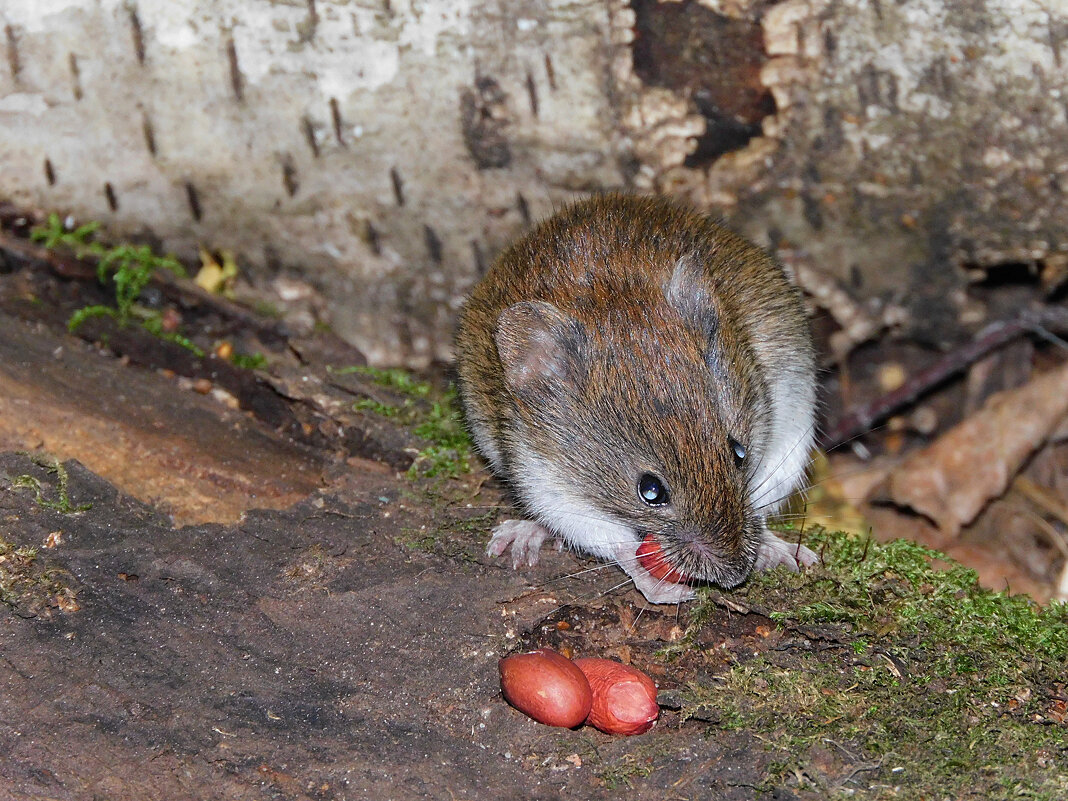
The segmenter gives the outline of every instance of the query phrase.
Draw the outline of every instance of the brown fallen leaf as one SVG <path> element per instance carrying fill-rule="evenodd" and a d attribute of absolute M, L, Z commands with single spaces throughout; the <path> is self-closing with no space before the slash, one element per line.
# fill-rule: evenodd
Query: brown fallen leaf
<path fill-rule="evenodd" d="M 990 500 L 1001 495 L 1027 458 L 1046 441 L 1068 415 L 1068 364 L 1032 379 L 1025 386 L 992 395 L 979 411 L 947 432 L 926 448 L 911 455 L 889 474 L 887 487 L 893 503 L 911 508 L 932 520 L 948 538 L 956 537 L 962 527 L 972 521 Z"/>
<path fill-rule="evenodd" d="M 945 547 L 945 553 L 951 559 L 965 565 L 976 571 L 980 585 L 991 590 L 1015 595 L 1024 594 L 1040 604 L 1048 602 L 1051 596 L 1051 589 L 1048 583 L 1038 580 L 1023 568 L 988 546 L 961 541 Z"/>

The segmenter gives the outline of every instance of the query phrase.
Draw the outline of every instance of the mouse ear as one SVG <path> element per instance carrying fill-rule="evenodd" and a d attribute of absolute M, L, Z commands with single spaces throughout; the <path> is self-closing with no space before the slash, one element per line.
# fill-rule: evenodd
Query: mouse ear
<path fill-rule="evenodd" d="M 665 289 L 665 295 L 668 301 L 691 327 L 710 342 L 714 339 L 719 323 L 719 316 L 713 294 L 710 287 L 702 264 L 695 255 L 691 254 L 680 258 Z"/>
<path fill-rule="evenodd" d="M 577 379 L 581 374 L 581 366 L 584 360 L 585 332 L 580 323 L 550 303 L 541 301 L 523 301 L 505 309 L 498 318 L 494 336 L 507 383 L 510 389 L 520 394 L 536 391 L 550 382 Z"/>

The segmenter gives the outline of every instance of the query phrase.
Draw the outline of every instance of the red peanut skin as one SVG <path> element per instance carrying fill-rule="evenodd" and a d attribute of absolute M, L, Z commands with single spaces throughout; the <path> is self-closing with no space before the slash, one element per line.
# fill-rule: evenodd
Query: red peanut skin
<path fill-rule="evenodd" d="M 605 733 L 624 735 L 634 735 L 646 732 L 654 725 L 659 713 L 659 708 L 656 702 L 657 691 L 654 682 L 645 674 L 637 669 L 611 660 L 598 658 L 578 658 L 575 663 L 585 675 L 593 692 L 593 702 L 587 722 Z"/>
<path fill-rule="evenodd" d="M 637 558 L 642 567 L 646 570 L 655 578 L 678 584 L 686 583 L 687 579 L 684 575 L 678 572 L 664 556 L 661 547 L 652 534 L 645 536 L 636 553 Z"/>
<path fill-rule="evenodd" d="M 509 656 L 500 660 L 499 665 L 502 694 L 512 706 L 542 724 L 567 728 L 574 728 L 582 724 L 589 715 L 592 704 L 592 692 L 584 673 L 570 660 L 547 647 L 536 651 Z"/>

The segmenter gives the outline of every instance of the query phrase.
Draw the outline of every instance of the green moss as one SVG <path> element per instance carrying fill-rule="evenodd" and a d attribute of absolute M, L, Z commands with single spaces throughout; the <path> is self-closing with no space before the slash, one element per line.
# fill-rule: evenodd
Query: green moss
<path fill-rule="evenodd" d="M 788 609 L 771 613 L 776 621 L 803 624 L 844 624 L 854 635 L 878 646 L 891 642 L 914 641 L 927 644 L 930 669 L 940 676 L 980 670 L 989 685 L 1006 686 L 1017 675 L 1021 653 L 1043 665 L 1054 659 L 1063 665 L 1068 658 L 1068 606 L 1038 607 L 1025 596 L 1013 596 L 981 590 L 975 572 L 951 562 L 942 570 L 931 563 L 946 559 L 942 554 L 904 539 L 879 546 L 873 540 L 816 530 L 812 535 L 813 543 L 824 550 L 824 566 L 818 570 L 784 577 L 780 574 L 757 574 L 747 589 L 748 597 L 775 596 L 787 591 L 794 599 Z"/>
<path fill-rule="evenodd" d="M 392 418 L 397 417 L 401 414 L 402 408 L 379 402 L 369 398 L 364 398 L 357 401 L 353 404 L 353 409 L 357 411 L 368 412 L 384 417 Z"/>
<path fill-rule="evenodd" d="M 456 476 L 471 471 L 471 444 L 458 407 L 458 401 L 454 389 L 450 388 L 442 400 L 432 402 L 423 419 L 413 427 L 414 433 L 433 444 L 421 451 L 409 472 L 410 476 L 418 474 L 429 476 L 443 475 Z"/>
<path fill-rule="evenodd" d="M 67 324 L 68 330 L 72 333 L 76 331 L 80 326 L 90 319 L 100 317 L 111 317 L 113 320 L 118 318 L 117 312 L 113 307 L 101 305 L 91 305 L 80 308 L 73 313 L 69 319 Z"/>
<path fill-rule="evenodd" d="M 634 754 L 626 754 L 615 763 L 607 766 L 595 772 L 596 777 L 608 790 L 616 790 L 624 787 L 632 788 L 635 779 L 645 778 L 651 775 L 654 769 L 648 760 L 642 759 Z"/>
<path fill-rule="evenodd" d="M 276 319 L 280 319 L 284 316 L 282 310 L 272 303 L 265 300 L 258 300 L 253 303 L 252 308 L 255 313 L 259 316 Z"/>
<path fill-rule="evenodd" d="M 174 343 L 190 351 L 199 358 L 203 358 L 205 354 L 204 350 L 199 347 L 186 337 L 174 331 L 164 331 L 162 323 L 162 316 L 157 312 L 151 311 L 140 320 L 142 326 L 145 330 L 161 339 Z"/>
<path fill-rule="evenodd" d="M 457 514 L 444 515 L 433 524 L 419 529 L 409 528 L 403 529 L 401 536 L 394 539 L 397 544 L 408 549 L 432 553 L 468 562 L 477 562 L 483 551 L 490 531 L 497 518 L 496 510 L 489 510 L 466 517 L 461 517 Z"/>
<path fill-rule="evenodd" d="M 356 373 L 370 377 L 376 384 L 405 396 L 400 404 L 392 405 L 370 398 L 364 398 L 353 403 L 354 410 L 386 417 L 411 428 L 412 432 L 429 443 L 418 455 L 409 471 L 411 477 L 455 477 L 471 471 L 471 443 L 463 423 L 455 390 L 452 386 L 443 392 L 435 389 L 431 384 L 418 380 L 404 370 L 355 366 L 327 369 L 337 375 Z"/>
<path fill-rule="evenodd" d="M 483 554 L 490 532 L 498 518 L 497 508 L 471 507 L 470 487 L 461 482 L 423 482 L 402 493 L 412 508 L 431 508 L 439 511 L 420 528 L 409 527 L 402 529 L 401 535 L 394 540 L 397 544 L 410 550 L 422 551 L 452 558 L 465 563 L 477 563 Z"/>
<path fill-rule="evenodd" d="M 230 358 L 231 363 L 240 368 L 252 370 L 261 369 L 265 368 L 267 364 L 267 358 L 261 353 L 245 354 L 234 352 Z"/>
<path fill-rule="evenodd" d="M 65 247 L 71 249 L 77 258 L 83 258 L 100 255 L 105 248 L 92 240 L 101 223 L 92 221 L 70 230 L 63 219 L 57 213 L 51 213 L 44 225 L 36 227 L 31 231 L 31 239 L 41 244 L 48 249 L 55 249 Z"/>
<path fill-rule="evenodd" d="M 91 222 L 69 230 L 58 214 L 52 213 L 44 225 L 36 228 L 31 232 L 31 238 L 49 249 L 68 248 L 80 259 L 95 258 L 97 262 L 97 275 L 102 284 L 111 281 L 115 294 L 115 307 L 91 306 L 77 311 L 68 322 L 68 327 L 73 331 L 88 318 L 96 316 L 111 316 L 124 326 L 131 321 L 135 303 L 157 270 L 165 269 L 180 277 L 185 277 L 185 270 L 177 260 L 170 256 L 157 255 L 147 246 L 124 244 L 108 247 L 93 239 L 100 223 Z"/>
<path fill-rule="evenodd" d="M 1061 798 L 1068 789 L 1068 735 L 1054 708 L 1068 676 L 1068 605 L 1038 606 L 1024 597 L 986 591 L 978 586 L 974 572 L 946 562 L 941 554 L 905 540 L 880 545 L 868 539 L 816 530 L 807 544 L 823 553 L 824 565 L 797 575 L 779 571 L 754 575 L 745 587 L 729 595 L 732 602 L 763 610 L 782 626 L 822 645 L 770 651 L 736 665 L 714 686 L 691 685 L 684 714 L 711 706 L 721 711 L 724 727 L 759 732 L 787 757 L 767 777 L 768 788 L 806 775 L 805 754 L 827 741 L 847 745 L 879 768 L 880 782 L 850 784 L 854 798 L 914 797 L 911 791 L 890 788 L 937 789 L 940 798 L 970 792 L 984 798 Z M 686 636 L 695 643 L 694 629 L 712 615 L 717 595 L 705 591 Z"/>
<path fill-rule="evenodd" d="M 436 552 L 443 541 L 438 530 L 433 531 L 409 529 L 402 529 L 401 535 L 393 539 L 396 544 L 407 549 L 429 553 Z"/>
<path fill-rule="evenodd" d="M 180 332 L 164 330 L 162 312 L 140 305 L 137 301 L 157 271 L 166 270 L 181 278 L 187 275 L 183 267 L 174 257 L 157 255 L 149 247 L 124 244 L 108 247 L 93 239 L 100 223 L 91 222 L 71 230 L 57 214 L 51 214 L 46 223 L 31 231 L 31 238 L 49 249 L 67 248 L 78 258 L 96 260 L 98 278 L 102 284 L 110 284 L 114 290 L 115 302 L 114 306 L 98 304 L 86 306 L 75 311 L 68 320 L 68 330 L 73 333 L 89 319 L 108 317 L 121 326 L 137 324 L 153 335 L 184 348 L 199 358 L 205 357 L 205 351 Z M 234 352 L 229 360 L 241 369 L 261 369 L 268 363 L 262 354 L 242 354 Z"/>
<path fill-rule="evenodd" d="M 72 612 L 78 609 L 76 594 L 66 583 L 67 575 L 64 571 L 43 566 L 38 559 L 38 552 L 36 548 L 16 545 L 0 536 L 0 603 L 18 611 L 20 616 L 50 615 L 51 609 L 56 608 Z"/>
<path fill-rule="evenodd" d="M 328 367 L 328 371 L 336 375 L 357 374 L 367 376 L 375 383 L 385 388 L 417 398 L 426 398 L 431 394 L 432 388 L 430 384 L 416 379 L 407 371 L 395 368 L 379 368 L 367 366 L 349 366 L 340 368 Z"/>
<path fill-rule="evenodd" d="M 408 550 L 434 554 L 468 562 L 475 562 L 482 551 L 480 542 L 472 549 L 470 544 L 462 538 L 457 538 L 455 530 L 446 523 L 420 529 L 404 528 L 400 535 L 393 539 L 396 544 Z"/>
<path fill-rule="evenodd" d="M 47 460 L 31 454 L 26 454 L 38 465 L 57 477 L 56 496 L 54 500 L 47 498 L 38 479 L 30 474 L 21 474 L 10 479 L 10 485 L 12 489 L 31 489 L 35 494 L 35 501 L 40 507 L 56 511 L 66 515 L 91 510 L 92 504 L 74 505 L 70 500 L 68 488 L 69 476 L 63 464 L 55 459 Z"/>
<path fill-rule="evenodd" d="M 70 230 L 58 214 L 52 213 L 46 223 L 31 231 L 31 238 L 49 249 L 65 248 L 71 250 L 78 259 L 96 259 L 98 280 L 104 284 L 110 284 L 114 292 L 115 306 L 93 305 L 76 310 L 68 320 L 68 329 L 73 333 L 90 318 L 109 317 L 123 327 L 135 321 L 151 333 L 188 349 L 201 357 L 205 354 L 187 338 L 174 332 L 163 332 L 161 312 L 136 305 L 138 299 L 157 271 L 166 270 L 181 278 L 186 275 L 184 268 L 174 257 L 157 255 L 148 246 L 125 244 L 109 247 L 93 239 L 100 223 L 91 222 Z"/>

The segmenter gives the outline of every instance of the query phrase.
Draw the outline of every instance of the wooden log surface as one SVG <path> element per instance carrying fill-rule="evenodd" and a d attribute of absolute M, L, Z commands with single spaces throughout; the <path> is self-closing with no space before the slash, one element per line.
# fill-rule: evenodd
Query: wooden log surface
<path fill-rule="evenodd" d="M 421 364 L 449 357 L 452 326 L 463 295 L 507 241 L 556 206 L 586 192 L 614 189 L 673 192 L 728 218 L 732 225 L 769 247 L 796 249 L 862 299 L 906 298 L 906 323 L 937 340 L 960 315 L 967 268 L 1028 261 L 1053 271 L 1068 261 L 1063 184 L 1068 165 L 1062 50 L 1068 11 L 1029 0 L 927 3 L 721 0 L 510 3 L 461 0 L 308 1 L 304 2 L 59 0 L 47 3 L 4 3 L 0 20 L 0 199 L 100 220 L 110 237 L 147 239 L 190 259 L 200 246 L 233 249 L 246 276 L 264 283 L 293 272 L 311 281 L 326 299 L 334 329 L 378 363 Z"/>

